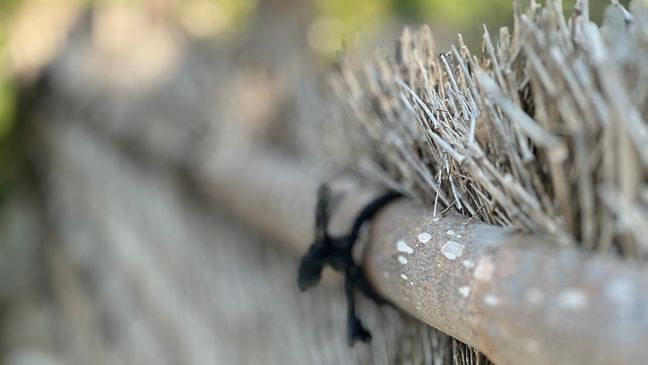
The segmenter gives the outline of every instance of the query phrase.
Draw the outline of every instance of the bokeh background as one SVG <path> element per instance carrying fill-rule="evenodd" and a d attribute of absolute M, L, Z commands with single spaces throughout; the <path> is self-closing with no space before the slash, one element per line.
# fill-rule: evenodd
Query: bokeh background
<path fill-rule="evenodd" d="M 271 363 L 302 363 L 393 362 L 392 356 L 347 351 L 341 335 L 344 301 L 335 288 L 312 297 L 298 297 L 292 288 L 295 254 L 269 248 L 265 239 L 240 224 L 220 207 L 218 193 L 210 193 L 209 162 L 222 151 L 222 135 L 233 136 L 228 148 L 234 155 L 245 146 L 270 146 L 329 175 L 349 163 L 343 140 L 337 137 L 330 122 L 337 110 L 324 81 L 344 50 L 357 62 L 389 49 L 404 27 L 429 23 L 440 53 L 461 34 L 475 54 L 480 48 L 484 23 L 493 34 L 500 26 L 511 25 L 511 0 L 151 0 L 145 1 L 1 0 L 0 11 L 0 278 L 0 361 L 11 364 L 124 363 L 256 363 L 265 359 Z M 383 340 L 393 346 L 413 327 L 395 325 L 400 329 Z M 607 0 L 591 0 L 593 20 L 600 20 Z M 325 331 L 304 330 L 302 324 L 310 320 L 330 323 Z M 330 345 L 329 358 L 313 358 L 313 348 Z M 407 323 L 408 319 L 387 313 L 389 323 Z M 564 1 L 565 12 L 570 13 L 574 1 Z M 242 354 L 242 347 L 256 349 Z"/>

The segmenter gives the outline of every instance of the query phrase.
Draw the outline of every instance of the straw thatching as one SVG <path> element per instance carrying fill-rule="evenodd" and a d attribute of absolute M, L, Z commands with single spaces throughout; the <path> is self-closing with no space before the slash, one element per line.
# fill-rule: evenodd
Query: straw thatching
<path fill-rule="evenodd" d="M 404 32 L 392 57 L 377 57 L 356 72 L 346 66 L 332 83 L 348 107 L 350 119 L 364 127 L 371 153 L 359 156 L 359 163 L 371 175 L 391 186 L 438 207 L 439 211 L 448 208 L 483 221 L 548 236 L 562 243 L 639 258 L 647 247 L 645 222 L 647 217 L 646 170 L 648 163 L 648 126 L 645 119 L 648 109 L 648 10 L 645 2 L 635 0 L 628 11 L 615 1 L 607 8 L 603 25 L 599 27 L 588 19 L 587 1 L 579 2 L 570 18 L 563 17 L 561 1 L 552 1 L 542 7 L 531 0 L 525 10 L 516 2 L 514 29 L 500 28 L 496 40 L 485 30 L 482 54 L 474 55 L 461 41 L 447 53 L 438 54 L 428 27 L 414 33 Z"/>

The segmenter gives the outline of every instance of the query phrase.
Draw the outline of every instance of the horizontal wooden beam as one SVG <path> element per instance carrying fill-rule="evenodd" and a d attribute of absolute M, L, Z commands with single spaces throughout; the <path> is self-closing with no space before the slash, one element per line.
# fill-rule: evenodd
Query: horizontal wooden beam
<path fill-rule="evenodd" d="M 395 305 L 420 320 L 482 351 L 498 364 L 636 364 L 648 357 L 648 272 L 633 263 L 606 256 L 597 256 L 573 249 L 560 247 L 540 238 L 513 232 L 505 228 L 479 223 L 457 214 L 435 217 L 431 209 L 406 198 L 386 207 L 372 222 L 369 245 L 365 257 L 365 267 L 372 284 Z M 252 154 L 204 171 L 211 171 L 200 179 L 230 210 L 261 231 L 303 253 L 310 243 L 317 180 L 283 159 L 275 158 L 265 152 Z M 371 195 L 356 186 L 336 213 L 336 219 L 344 215 L 347 222 Z"/>
<path fill-rule="evenodd" d="M 365 260 L 367 273 L 378 290 L 404 310 L 423 321 L 477 348 L 499 364 L 639 364 L 648 356 L 648 272 L 634 264 L 609 257 L 596 256 L 572 249 L 557 246 L 537 237 L 516 233 L 492 225 L 470 222 L 468 218 L 456 214 L 435 218 L 431 209 L 410 201 L 402 201 L 386 208 L 372 223 L 371 243 Z"/>

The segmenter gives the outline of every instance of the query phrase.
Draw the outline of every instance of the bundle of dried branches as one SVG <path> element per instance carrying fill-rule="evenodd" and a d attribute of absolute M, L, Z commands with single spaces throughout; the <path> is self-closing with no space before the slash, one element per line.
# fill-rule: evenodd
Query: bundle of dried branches
<path fill-rule="evenodd" d="M 359 151 L 359 162 L 362 168 L 385 183 L 434 206 L 439 211 L 449 209 L 497 225 L 510 226 L 549 237 L 558 242 L 639 258 L 648 248 L 648 184 L 648 125 L 645 117 L 648 112 L 648 7 L 645 1 L 633 1 L 629 12 L 615 0 L 605 11 L 603 26 L 599 27 L 589 20 L 587 1 L 579 1 L 571 17 L 565 20 L 560 0 L 549 1 L 542 7 L 531 0 L 525 9 L 516 1 L 513 33 L 503 26 L 495 44 L 485 28 L 482 55 L 472 55 L 459 37 L 459 45 L 438 56 L 428 27 L 413 34 L 405 30 L 392 57 L 377 56 L 360 71 L 343 65 L 332 81 L 333 87 L 349 111 L 346 115 L 361 126 L 368 140 Z"/>

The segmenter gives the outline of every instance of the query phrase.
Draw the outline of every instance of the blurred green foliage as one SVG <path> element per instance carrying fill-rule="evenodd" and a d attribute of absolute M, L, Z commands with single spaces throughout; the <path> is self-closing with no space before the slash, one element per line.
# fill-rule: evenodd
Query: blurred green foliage
<path fill-rule="evenodd" d="M 2 0 L 0 3 L 0 47 L 3 51 L 0 55 L 0 143 L 4 140 L 11 129 L 13 123 L 14 101 L 14 91 L 11 82 L 11 77 L 9 74 L 9 62 L 6 50 L 7 46 L 10 21 L 21 0 Z"/>
<path fill-rule="evenodd" d="M 433 31 L 451 26 L 447 31 L 452 33 L 451 37 L 454 42 L 455 33 L 461 33 L 466 43 L 471 49 L 476 50 L 481 44 L 483 25 L 492 26 L 512 26 L 512 0 L 491 0 L 487 1 L 459 0 L 448 1 L 440 0 L 392 0 L 393 10 L 403 18 L 410 22 L 431 24 Z"/>
<path fill-rule="evenodd" d="M 356 0 L 352 1 L 344 0 L 319 0 L 315 2 L 316 10 L 316 14 L 321 17 L 331 17 L 335 18 L 342 23 L 344 30 L 351 33 L 366 30 L 366 28 L 377 25 L 382 22 L 389 16 L 390 10 L 390 5 L 388 0 Z"/>
<path fill-rule="evenodd" d="M 460 0 L 447 1 L 443 0 L 392 0 L 394 11 L 407 18 L 422 22 L 439 22 L 443 24 L 457 24 L 463 26 L 470 26 L 476 23 L 481 26 L 482 23 L 493 26 L 510 24 L 512 15 L 512 0 L 490 0 L 486 1 Z M 610 4 L 610 0 L 590 0 L 590 11 L 595 22 L 601 19 L 604 8 Z M 572 11 L 575 1 L 563 0 L 563 8 L 567 15 Z M 621 1 L 626 7 L 629 0 Z M 519 1 L 523 6 L 527 1 Z"/>
<path fill-rule="evenodd" d="M 183 27 L 190 35 L 200 38 L 211 38 L 215 37 L 226 38 L 235 34 L 244 29 L 249 23 L 258 4 L 258 0 L 186 0 L 175 4 L 174 11 L 179 21 Z"/>
<path fill-rule="evenodd" d="M 429 22 L 445 24 L 471 25 L 476 22 L 481 23 L 492 23 L 499 20 L 502 24 L 508 23 L 512 13 L 511 0 L 492 0 L 488 1 L 458 0 L 449 1 L 443 0 L 391 0 L 393 10 L 400 15 L 406 18 L 419 22 Z"/>
<path fill-rule="evenodd" d="M 14 123 L 15 101 L 16 94 L 9 70 L 9 62 L 8 55 L 6 51 L 7 47 L 9 27 L 11 19 L 21 0 L 2 0 L 0 3 L 0 50 L 3 50 L 0 54 L 0 204 L 3 201 L 12 177 L 15 172 L 17 162 L 15 156 L 15 150 L 13 141 L 9 137 Z"/>
<path fill-rule="evenodd" d="M 433 31 L 450 33 L 453 38 L 457 33 L 461 33 L 469 47 L 474 50 L 478 50 L 481 46 L 482 33 L 484 23 L 492 34 L 496 34 L 500 26 L 512 26 L 512 0 L 356 0 L 352 1 L 338 0 L 316 0 L 319 17 L 338 20 L 341 24 L 337 28 L 331 30 L 339 33 L 328 37 L 336 39 L 353 39 L 355 33 L 376 32 L 375 28 L 396 17 L 402 22 L 413 24 L 429 24 Z M 590 7 L 591 19 L 598 22 L 602 17 L 605 7 L 610 4 L 610 0 L 590 0 Z M 571 13 L 576 0 L 563 0 L 563 7 L 567 15 Z M 629 0 L 620 0 L 624 6 L 628 6 Z M 523 6 L 529 2 L 525 0 L 519 0 Z"/>

